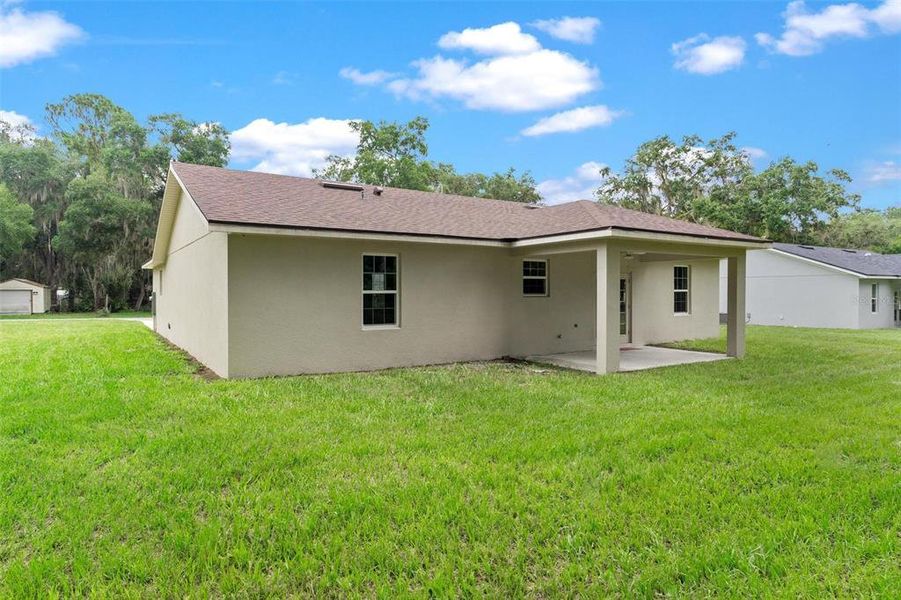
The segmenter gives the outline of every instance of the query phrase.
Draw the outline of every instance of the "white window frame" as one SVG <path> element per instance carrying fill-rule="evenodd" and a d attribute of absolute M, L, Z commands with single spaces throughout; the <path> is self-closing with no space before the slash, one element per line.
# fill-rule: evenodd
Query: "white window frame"
<path fill-rule="evenodd" d="M 672 280 L 672 288 L 673 292 L 672 296 L 673 310 L 673 316 L 687 316 L 691 314 L 691 269 L 690 265 L 679 264 L 673 265 Z M 686 268 L 686 288 L 683 289 L 675 287 L 675 270 L 678 268 Z M 675 305 L 676 293 L 680 293 L 684 292 L 686 296 L 686 310 L 683 312 L 679 312 L 675 311 Z"/>
<path fill-rule="evenodd" d="M 548 259 L 524 258 L 522 260 L 520 272 L 521 278 L 520 285 L 521 291 L 523 282 L 528 279 L 533 280 L 544 280 L 544 293 L 528 293 L 522 292 L 523 297 L 549 297 L 549 266 Z M 522 267 L 528 262 L 543 263 L 545 266 L 545 276 L 525 275 L 522 274 Z"/>
<path fill-rule="evenodd" d="M 401 323 L 401 311 L 400 307 L 401 297 L 400 293 L 401 287 L 401 262 L 399 254 L 386 252 L 370 251 L 366 251 L 360 254 L 359 267 L 360 267 L 359 276 L 359 281 L 361 288 L 359 316 L 362 330 L 391 330 L 400 329 Z M 380 257 L 394 257 L 396 260 L 396 290 L 365 290 L 363 280 L 365 256 Z M 367 294 L 395 294 L 395 323 L 391 324 L 372 324 L 368 325 L 364 323 L 364 299 Z"/>
<path fill-rule="evenodd" d="M 878 314 L 879 296 L 878 298 L 879 290 L 879 286 L 878 282 L 871 284 L 871 295 L 870 302 L 871 314 Z"/>

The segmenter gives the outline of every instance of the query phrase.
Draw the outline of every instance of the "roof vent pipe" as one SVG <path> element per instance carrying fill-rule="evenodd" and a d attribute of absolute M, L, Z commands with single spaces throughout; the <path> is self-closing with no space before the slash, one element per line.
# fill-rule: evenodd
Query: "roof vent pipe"
<path fill-rule="evenodd" d="M 373 193 L 377 196 L 381 196 L 384 190 L 382 187 L 378 186 L 376 186 L 373 191 Z"/>
<path fill-rule="evenodd" d="M 343 182 L 323 181 L 319 183 L 322 187 L 342 190 L 355 191 L 363 191 L 363 186 L 358 184 Z"/>

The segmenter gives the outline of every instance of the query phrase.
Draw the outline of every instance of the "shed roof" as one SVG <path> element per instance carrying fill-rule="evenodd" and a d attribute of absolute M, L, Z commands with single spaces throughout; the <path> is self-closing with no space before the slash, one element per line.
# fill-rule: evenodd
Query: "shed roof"
<path fill-rule="evenodd" d="M 250 225 L 272 227 L 449 237 L 483 240 L 511 241 L 609 229 L 618 229 L 747 242 L 766 242 L 761 239 L 731 231 L 583 200 L 543 207 L 514 202 L 367 185 L 357 189 L 340 189 L 315 179 L 236 170 L 174 162 L 170 167 L 210 223 Z"/>
<path fill-rule="evenodd" d="M 13 281 L 21 282 L 22 283 L 36 287 L 44 288 L 48 288 L 49 286 L 28 279 L 15 277 L 17 278 L 11 278 L 6 280 L 0 281 L 0 284 L 4 284 Z"/>
<path fill-rule="evenodd" d="M 901 254 L 887 255 L 865 250 L 778 243 L 773 243 L 773 249 L 850 271 L 861 275 L 875 277 L 901 277 Z"/>

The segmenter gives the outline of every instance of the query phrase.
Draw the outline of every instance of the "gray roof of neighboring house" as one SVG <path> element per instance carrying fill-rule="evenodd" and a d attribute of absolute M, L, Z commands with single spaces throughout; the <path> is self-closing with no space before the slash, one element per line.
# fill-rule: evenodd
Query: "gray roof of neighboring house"
<path fill-rule="evenodd" d="M 848 249 L 779 243 L 773 243 L 773 249 L 857 273 L 861 275 L 876 277 L 886 277 L 901 276 L 901 254 L 887 255 L 865 250 Z"/>
<path fill-rule="evenodd" d="M 235 170 L 173 162 L 171 168 L 209 222 L 309 229 L 451 237 L 471 239 L 508 241 L 609 229 L 619 229 L 748 242 L 767 243 L 761 239 L 735 232 L 583 200 L 539 208 L 521 203 L 411 190 L 365 185 L 356 190 L 338 189 L 315 179 Z"/>

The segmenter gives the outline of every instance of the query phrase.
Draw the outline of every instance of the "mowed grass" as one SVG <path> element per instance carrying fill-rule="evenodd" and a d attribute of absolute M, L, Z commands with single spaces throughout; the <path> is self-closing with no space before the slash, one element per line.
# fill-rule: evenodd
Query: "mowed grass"
<path fill-rule="evenodd" d="M 122 311 L 113 313 L 89 312 L 53 312 L 19 315 L 21 314 L 6 314 L 0 315 L 0 320 L 19 320 L 24 319 L 28 320 L 61 319 L 122 318 L 151 318 L 151 312 L 147 311 Z"/>
<path fill-rule="evenodd" d="M 897 597 L 901 573 L 901 331 L 853 332 L 750 328 L 747 358 L 603 377 L 499 362 L 354 374 L 244 381 L 206 381 L 192 374 L 192 366 L 140 324 L 109 321 L 0 323 L 0 596 L 86 595 L 147 597 L 208 596 L 596 596 Z M 699 344 L 713 350 L 722 340 Z"/>

